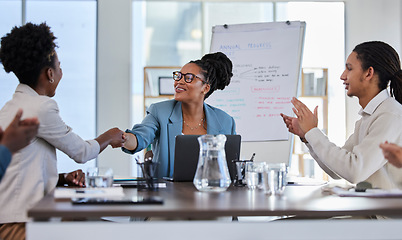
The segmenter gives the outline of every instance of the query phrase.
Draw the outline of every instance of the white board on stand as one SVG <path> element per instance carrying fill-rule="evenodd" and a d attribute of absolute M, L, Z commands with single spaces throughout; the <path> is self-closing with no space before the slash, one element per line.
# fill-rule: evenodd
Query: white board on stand
<path fill-rule="evenodd" d="M 297 88 L 301 72 L 301 64 L 305 27 L 305 23 L 297 21 L 285 22 L 227 25 L 213 26 L 212 33 L 211 52 L 223 52 L 230 58 L 233 64 L 233 76 L 230 84 L 222 91 L 216 91 L 207 99 L 208 103 L 225 111 L 235 119 L 237 133 L 242 136 L 242 141 L 241 159 L 247 159 L 255 152 L 257 161 L 280 162 L 288 162 L 291 155 L 292 139 L 279 113 L 291 115 L 292 109 L 291 98 L 297 95 Z M 266 159 L 270 156 L 276 159 Z"/>

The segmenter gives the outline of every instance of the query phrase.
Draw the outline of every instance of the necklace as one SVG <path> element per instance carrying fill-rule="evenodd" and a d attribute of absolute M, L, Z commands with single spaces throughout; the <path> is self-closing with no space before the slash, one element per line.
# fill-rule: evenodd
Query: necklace
<path fill-rule="evenodd" d="M 204 118 L 202 118 L 198 125 L 195 127 L 191 127 L 187 124 L 185 120 L 183 118 L 183 122 L 189 129 L 190 127 L 191 132 L 192 131 L 199 128 L 203 123 L 204 122 Z"/>

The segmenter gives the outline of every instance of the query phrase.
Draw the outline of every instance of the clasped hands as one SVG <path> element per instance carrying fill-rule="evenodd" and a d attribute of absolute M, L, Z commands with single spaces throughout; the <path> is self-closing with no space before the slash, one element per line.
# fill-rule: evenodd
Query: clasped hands
<path fill-rule="evenodd" d="M 291 101 L 294 107 L 292 109 L 296 116 L 297 117 L 291 117 L 281 113 L 281 115 L 289 131 L 290 132 L 304 139 L 305 133 L 318 126 L 318 116 L 317 112 L 318 106 L 315 107 L 314 112 L 310 111 L 307 106 L 297 99 L 293 97 Z"/>
<path fill-rule="evenodd" d="M 123 147 L 125 142 L 126 142 L 125 133 L 125 132 L 116 127 L 111 129 L 106 132 L 108 136 L 109 140 L 110 138 L 109 145 L 113 148 Z"/>
<path fill-rule="evenodd" d="M 136 140 L 133 134 L 124 132 L 117 128 L 113 128 L 107 131 L 107 132 L 109 135 L 109 137 L 111 140 L 109 144 L 110 145 L 114 148 L 123 147 L 130 149 L 135 149 L 136 147 Z"/>

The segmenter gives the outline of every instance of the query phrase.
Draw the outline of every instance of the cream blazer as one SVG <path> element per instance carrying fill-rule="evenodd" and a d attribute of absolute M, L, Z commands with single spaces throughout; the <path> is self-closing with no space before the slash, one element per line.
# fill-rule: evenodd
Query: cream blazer
<path fill-rule="evenodd" d="M 80 164 L 94 158 L 99 154 L 100 146 L 96 140 L 85 141 L 76 134 L 72 132 L 72 129 L 64 123 L 59 114 L 59 110 L 56 102 L 52 99 L 46 96 L 38 95 L 30 86 L 20 83 L 17 87 L 12 99 L 0 110 L 0 126 L 4 129 L 11 122 L 19 108 L 23 109 L 23 114 L 22 118 L 37 117 L 40 123 L 37 136 L 32 141 L 29 145 L 13 155 L 11 162 L 6 171 L 0 184 L 0 223 L 21 222 L 27 222 L 27 211 L 35 205 L 45 194 L 54 189 L 57 183 L 58 179 L 56 148 L 67 154 L 71 158 Z"/>
<path fill-rule="evenodd" d="M 357 183 L 363 181 L 369 181 L 375 188 L 392 189 L 398 188 L 402 190 L 402 169 L 397 168 L 387 162 L 378 144 L 388 141 L 402 146 L 402 105 L 393 98 L 388 95 L 387 90 L 383 90 L 369 102 L 367 106 L 358 113 L 363 117 L 356 123 L 354 132 L 348 139 L 343 147 L 339 147 L 329 141 L 329 139 L 317 128 L 312 129 L 305 134 L 311 154 L 316 161 L 329 175 L 335 179 L 341 177 L 352 183 Z"/>

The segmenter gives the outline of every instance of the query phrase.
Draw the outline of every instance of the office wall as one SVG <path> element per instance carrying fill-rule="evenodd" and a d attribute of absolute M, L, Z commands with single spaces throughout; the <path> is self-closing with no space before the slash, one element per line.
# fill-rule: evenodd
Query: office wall
<path fill-rule="evenodd" d="M 129 0 L 98 0 L 98 29 L 97 60 L 97 135 L 113 127 L 118 127 L 123 130 L 131 127 L 131 77 L 131 6 L 132 2 Z M 129 155 L 124 153 L 119 149 L 113 149 L 109 146 L 98 158 L 98 166 L 108 166 L 113 168 L 115 175 L 127 176 L 131 175 L 131 164 Z"/>
<path fill-rule="evenodd" d="M 365 41 L 378 40 L 386 42 L 393 46 L 401 56 L 402 42 L 402 0 L 386 0 L 388 1 L 372 0 L 359 1 L 353 0 L 347 0 L 345 3 L 346 27 L 345 25 L 346 34 L 345 45 L 346 47 L 345 52 L 347 57 L 353 49 L 355 45 Z M 346 102 L 346 136 L 349 136 L 353 132 L 355 121 L 361 117 L 357 114 L 361 107 L 358 103 L 357 98 L 351 98 L 347 97 Z"/>
<path fill-rule="evenodd" d="M 129 128 L 131 123 L 130 118 L 131 77 L 130 69 L 131 63 L 131 0 L 98 0 L 98 58 L 97 115 L 98 121 L 97 132 L 101 133 L 111 127 L 117 126 L 123 129 Z M 346 18 L 345 22 L 346 36 L 345 40 L 346 46 L 345 52 L 347 56 L 356 44 L 364 41 L 375 40 L 385 41 L 392 45 L 400 54 L 402 47 L 402 0 L 389 0 L 385 1 L 375 0 L 345 0 L 345 12 Z M 113 150 L 109 147 L 98 159 L 99 165 L 107 165 L 113 167 L 117 175 L 124 175 L 131 174 L 131 163 L 127 154 L 123 154 L 120 150 Z M 345 138 L 353 132 L 355 121 L 360 117 L 356 114 L 360 108 L 356 99 L 346 98 L 346 129 Z"/>

